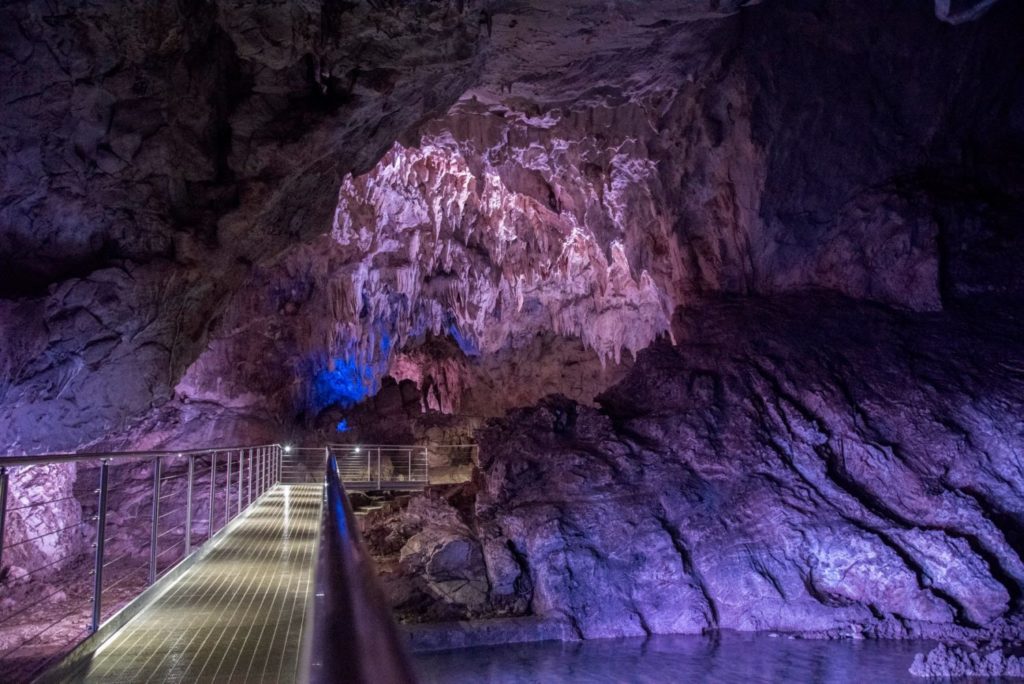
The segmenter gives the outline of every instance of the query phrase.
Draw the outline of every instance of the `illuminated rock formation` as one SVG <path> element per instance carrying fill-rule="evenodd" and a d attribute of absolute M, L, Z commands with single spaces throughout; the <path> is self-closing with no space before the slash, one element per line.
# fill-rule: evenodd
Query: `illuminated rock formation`
<path fill-rule="evenodd" d="M 337 2 L 38 2 L 0 8 L 0 71 L 4 76 L 0 190 L 0 451 L 5 453 L 335 438 L 469 439 L 482 426 L 477 492 L 418 500 L 410 526 L 385 545 L 406 616 L 563 615 L 587 636 L 728 627 L 794 629 L 833 636 L 1016 631 L 1021 599 L 1020 338 L 1024 196 L 1024 7 L 990 0 L 869 3 L 852 0 L 660 0 L 628 3 L 479 0 Z M 16 502 L 71 491 L 82 482 L 66 467 L 11 487 Z M 11 519 L 17 535 L 60 517 L 81 524 L 84 509 L 71 501 L 48 521 Z M 20 562 L 49 558 L 76 541 L 21 552 Z"/>
<path fill-rule="evenodd" d="M 884 311 L 833 296 L 715 300 L 685 310 L 678 320 L 679 346 L 659 343 L 644 351 L 625 379 L 600 397 L 601 411 L 556 397 L 491 422 L 480 433 L 480 454 L 474 491 L 416 497 L 406 511 L 371 514 L 367 534 L 384 560 L 395 606 L 408 619 L 521 615 L 569 619 L 582 638 L 711 630 L 775 630 L 831 637 L 943 637 L 1019 635 L 1019 603 L 1024 574 L 1020 551 L 1020 485 L 1013 455 L 1020 442 L 1024 369 L 1015 365 L 1024 342 L 1017 320 L 987 311 L 942 317 Z M 390 553 L 405 558 L 445 530 L 482 554 L 484 564 L 468 562 L 448 574 L 487 585 L 487 600 L 467 601 L 417 579 L 420 565 L 388 565 Z"/>

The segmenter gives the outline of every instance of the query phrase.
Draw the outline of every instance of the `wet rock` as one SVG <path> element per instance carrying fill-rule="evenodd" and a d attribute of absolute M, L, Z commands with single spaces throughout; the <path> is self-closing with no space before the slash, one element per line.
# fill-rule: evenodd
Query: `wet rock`
<path fill-rule="evenodd" d="M 386 591 L 399 616 L 412 622 L 476 618 L 499 613 L 492 598 L 480 541 L 470 526 L 473 486 L 466 484 L 446 487 L 434 487 L 422 494 L 416 494 L 403 501 L 390 504 L 382 510 L 370 512 L 364 519 L 363 532 L 367 545 L 381 568 Z"/>
<path fill-rule="evenodd" d="M 677 349 L 661 344 L 643 353 L 627 379 L 601 397 L 605 415 L 579 407 L 572 429 L 560 428 L 561 405 L 549 403 L 493 423 L 481 433 L 482 483 L 476 506 L 484 538 L 505 538 L 520 551 L 537 588 L 532 607 L 541 614 L 565 613 L 576 617 L 585 633 L 606 624 L 652 630 L 712 627 L 740 629 L 823 630 L 858 624 L 869 630 L 895 615 L 910 635 L 959 627 L 990 627 L 1013 614 L 1024 571 L 1012 544 L 1014 530 L 996 522 L 994 511 L 1014 508 L 1014 485 L 997 484 L 985 474 L 1004 468 L 999 444 L 1012 444 L 1019 379 L 993 370 L 1017 344 L 1011 321 L 908 319 L 822 298 L 757 303 L 722 303 L 689 310 L 678 323 L 687 336 Z M 590 598 L 597 586 L 606 587 L 599 604 Z M 970 357 L 961 356 L 960 343 L 972 348 Z M 855 331 L 870 327 L 872 341 Z M 983 400 L 968 387 L 985 388 Z M 949 349 L 951 334 L 963 341 Z M 672 588 L 655 592 L 657 581 Z"/>
<path fill-rule="evenodd" d="M 543 619 L 532 617 L 505 618 L 450 622 L 442 624 L 408 624 L 400 626 L 413 652 L 421 652 L 493 645 L 503 645 L 541 641 L 572 641 L 578 637 L 569 621 L 562 619 Z"/>
<path fill-rule="evenodd" d="M 1007 655 L 1002 649 L 940 644 L 925 654 L 917 653 L 909 670 L 913 676 L 925 678 L 985 677 L 1024 678 L 1024 658 L 1013 655 Z"/>
<path fill-rule="evenodd" d="M 403 573 L 411 575 L 421 573 L 428 589 L 445 602 L 464 606 L 470 610 L 481 607 L 486 600 L 488 587 L 485 578 L 483 559 L 479 542 L 470 536 L 468 531 L 439 529 L 431 526 L 409 539 L 400 551 L 400 567 Z"/>

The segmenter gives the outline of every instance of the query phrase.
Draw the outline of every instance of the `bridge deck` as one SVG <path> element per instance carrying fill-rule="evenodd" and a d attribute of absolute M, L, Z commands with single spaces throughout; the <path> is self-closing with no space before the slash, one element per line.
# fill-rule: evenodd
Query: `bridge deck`
<path fill-rule="evenodd" d="M 295 680 L 316 544 L 321 517 L 322 485 L 278 485 L 252 506 L 229 532 L 148 607 L 103 645 L 74 681 L 99 682 L 289 682 Z"/>

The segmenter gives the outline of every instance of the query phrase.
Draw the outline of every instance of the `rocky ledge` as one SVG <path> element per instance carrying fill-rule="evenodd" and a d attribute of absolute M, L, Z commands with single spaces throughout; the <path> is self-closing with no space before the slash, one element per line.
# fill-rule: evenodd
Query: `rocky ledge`
<path fill-rule="evenodd" d="M 1024 658 L 1008 654 L 1001 648 L 996 646 L 980 647 L 976 644 L 957 646 L 940 644 L 926 654 L 917 654 L 910 668 L 910 673 L 915 676 L 930 678 L 975 677 L 999 677 L 1024 678 Z"/>

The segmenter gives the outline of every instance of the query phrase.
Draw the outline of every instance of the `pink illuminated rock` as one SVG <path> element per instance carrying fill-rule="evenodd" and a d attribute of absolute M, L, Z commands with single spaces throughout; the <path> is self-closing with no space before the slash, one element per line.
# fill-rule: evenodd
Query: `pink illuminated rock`
<path fill-rule="evenodd" d="M 644 351 L 625 379 L 600 397 L 601 411 L 556 396 L 488 423 L 482 430 L 472 519 L 463 533 L 483 548 L 490 612 L 516 605 L 515 614 L 570 618 L 580 636 L 595 637 L 726 629 L 783 631 L 828 638 L 986 636 L 1020 638 L 1020 617 L 1015 604 L 1024 585 L 1024 566 L 1017 551 L 1020 479 L 1012 465 L 1022 406 L 1019 373 L 1002 370 L 1024 341 L 1013 316 L 896 314 L 829 295 L 710 302 L 686 310 L 676 322 L 680 346 L 659 343 Z M 454 608 L 449 600 L 436 594 L 418 614 L 441 616 Z M 416 519 L 417 530 L 445 527 L 443 515 Z M 388 522 L 401 530 L 408 512 Z"/>

